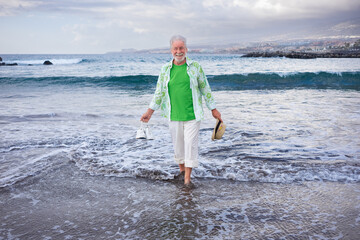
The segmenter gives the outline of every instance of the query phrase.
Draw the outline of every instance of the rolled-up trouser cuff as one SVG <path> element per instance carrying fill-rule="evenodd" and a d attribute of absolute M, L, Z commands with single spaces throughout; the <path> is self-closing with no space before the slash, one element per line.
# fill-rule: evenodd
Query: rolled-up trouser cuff
<path fill-rule="evenodd" d="M 185 167 L 194 168 L 198 167 L 199 166 L 198 161 L 199 160 L 189 160 L 179 159 L 175 158 L 175 162 L 178 164 L 185 164 Z"/>
<path fill-rule="evenodd" d="M 175 158 L 175 162 L 178 164 L 185 164 L 185 160 L 183 159 Z"/>
<path fill-rule="evenodd" d="M 185 160 L 185 167 L 194 168 L 198 167 L 199 163 L 198 165 L 198 160 Z"/>

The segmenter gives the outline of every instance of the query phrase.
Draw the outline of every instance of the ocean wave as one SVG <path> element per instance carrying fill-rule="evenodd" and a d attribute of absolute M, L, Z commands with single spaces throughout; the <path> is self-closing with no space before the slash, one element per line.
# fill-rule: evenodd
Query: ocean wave
<path fill-rule="evenodd" d="M 218 75 L 209 75 L 208 79 L 212 89 L 215 90 L 270 90 L 295 89 L 341 89 L 360 90 L 360 72 L 316 72 L 304 72 L 300 73 L 258 73 L 240 74 Z M 158 76 L 149 75 L 129 75 L 127 76 L 84 77 L 71 77 L 67 76 L 30 78 L 23 77 L 15 78 L 0 77 L 0 84 L 13 84 L 38 82 L 45 85 L 49 84 L 72 85 L 102 87 L 119 87 L 128 90 L 154 90 Z"/>
<path fill-rule="evenodd" d="M 84 61 L 84 59 L 80 58 L 71 58 L 69 59 L 33 59 L 23 60 L 13 61 L 11 62 L 16 63 L 20 65 L 43 65 L 44 61 L 48 60 L 54 64 L 57 65 L 71 65 L 80 63 Z"/>
<path fill-rule="evenodd" d="M 244 182 L 284 183 L 288 183 L 308 181 L 354 182 L 360 182 L 360 169 L 357 163 L 353 163 L 339 160 L 335 161 L 319 161 L 313 160 L 301 161 L 287 160 L 281 161 L 268 159 L 256 160 L 252 157 L 247 158 L 249 159 L 238 160 L 235 165 L 214 163 L 202 159 L 199 168 L 194 169 L 193 174 L 195 178 L 228 180 Z M 104 163 L 102 160 L 82 155 L 79 151 L 72 155 L 72 159 L 77 166 L 82 170 L 94 175 L 99 175 L 117 177 L 132 177 L 156 180 L 172 181 L 179 170 L 175 167 L 165 167 L 160 164 L 149 165 L 137 163 L 131 164 L 122 161 L 115 164 Z"/>
<path fill-rule="evenodd" d="M 80 63 L 78 64 L 89 63 L 95 62 L 98 60 L 94 59 L 81 59 L 81 61 L 77 63 Z"/>
<path fill-rule="evenodd" d="M 43 174 L 57 166 L 71 163 L 88 174 L 122 178 L 126 177 L 168 181 L 172 181 L 179 170 L 173 159 L 172 145 L 166 124 L 153 129 L 157 139 L 151 141 L 134 139 L 138 125 L 127 125 L 135 115 L 117 115 L 116 120 L 123 119 L 127 124 L 108 125 L 100 113 L 85 112 L 77 113 L 45 113 L 4 116 L 0 116 L 0 122 L 13 123 L 18 126 L 21 121 L 32 121 L 23 125 L 27 127 L 44 126 L 38 134 L 34 134 L 28 139 L 22 139 L 26 131 L 25 127 L 20 140 L 3 140 L 0 144 L 0 152 L 3 156 L 3 160 L 0 173 L 0 188 L 15 184 L 28 177 Z M 274 140 L 266 134 L 266 130 L 260 131 L 241 130 L 228 120 L 227 136 L 219 142 L 208 142 L 212 128 L 202 128 L 200 134 L 200 141 L 207 144 L 199 148 L 199 167 L 193 170 L 194 178 L 228 180 L 242 182 L 288 183 L 311 181 L 323 181 L 360 183 L 360 166 L 358 161 L 359 157 L 355 150 L 345 151 L 353 148 L 351 144 L 336 150 L 330 143 L 327 148 L 319 150 L 312 139 L 306 143 L 304 134 L 295 135 L 300 142 L 291 142 L 282 139 L 280 144 L 270 143 Z M 93 130 L 84 131 L 82 125 L 90 121 L 108 127 L 95 127 L 102 130 Z M 63 126 L 58 130 L 58 123 L 54 123 L 59 117 Z M 327 134 L 326 137 L 332 139 L 333 135 Z M 71 123 L 71 128 L 63 124 Z M 12 139 L 6 134 L 4 139 Z"/>
<path fill-rule="evenodd" d="M 360 167 L 356 160 L 350 158 L 346 159 L 336 158 L 338 159 L 318 160 L 315 158 L 306 158 L 306 154 L 294 158 L 268 156 L 268 157 L 245 154 L 239 154 L 235 147 L 233 146 L 227 150 L 219 149 L 220 155 L 215 155 L 206 151 L 200 151 L 199 158 L 200 166 L 193 170 L 194 177 L 208 179 L 218 179 L 249 182 L 286 183 L 309 181 L 357 182 L 360 182 Z M 153 142 L 145 141 L 139 141 L 135 139 L 128 139 L 123 141 L 111 140 L 89 139 L 80 145 L 69 154 L 71 160 L 82 170 L 94 175 L 112 176 L 119 177 L 137 177 L 149 179 L 171 181 L 178 172 L 178 167 L 174 164 L 170 150 L 171 146 L 163 140 L 159 139 Z M 217 161 L 213 159 L 222 159 L 222 161 Z"/>
<path fill-rule="evenodd" d="M 258 73 L 242 74 L 222 75 L 208 76 L 208 79 L 212 88 L 218 90 L 258 90 L 267 89 L 271 90 L 292 89 L 304 88 L 305 89 L 345 89 L 360 90 L 360 72 L 344 72 L 340 73 L 320 72 L 315 73 L 311 72 L 306 72 L 302 73 Z"/>
<path fill-rule="evenodd" d="M 88 139 L 85 143 L 78 139 L 58 139 L 49 141 L 22 143 L 0 146 L 0 152 L 7 157 L 0 175 L 0 188 L 12 185 L 30 176 L 35 176 L 55 168 L 57 166 L 72 163 L 81 170 L 93 175 L 124 178 L 140 178 L 165 181 L 173 181 L 178 172 L 178 168 L 166 152 L 163 157 L 152 152 L 152 157 L 145 155 L 143 159 L 139 158 L 140 152 L 144 153 L 147 143 L 133 139 L 122 142 L 115 140 L 102 140 Z M 200 154 L 200 167 L 193 170 L 193 178 L 228 180 L 242 182 L 289 183 L 312 181 L 322 181 L 356 183 L 360 182 L 360 166 L 356 161 L 340 160 L 326 160 L 328 161 L 306 159 L 302 160 L 286 159 L 274 159 L 250 156 L 246 156 L 240 159 L 229 157 L 224 161 L 215 161 Z M 10 157 L 17 153 L 25 154 L 22 158 Z M 120 148 L 127 148 L 129 152 L 122 152 Z"/>
<path fill-rule="evenodd" d="M 55 113 L 50 113 L 48 114 L 35 114 L 16 116 L 18 115 L 0 115 L 0 123 L 4 124 L 8 123 L 21 122 L 25 122 L 43 119 L 49 119 L 58 117 L 59 115 Z"/>

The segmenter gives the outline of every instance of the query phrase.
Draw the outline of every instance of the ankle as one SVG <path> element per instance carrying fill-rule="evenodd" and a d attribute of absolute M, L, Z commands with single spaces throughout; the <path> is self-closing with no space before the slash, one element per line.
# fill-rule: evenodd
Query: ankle
<path fill-rule="evenodd" d="M 190 184 L 191 180 L 189 177 L 188 179 L 186 178 L 185 177 L 184 182 L 185 186 L 186 184 Z"/>

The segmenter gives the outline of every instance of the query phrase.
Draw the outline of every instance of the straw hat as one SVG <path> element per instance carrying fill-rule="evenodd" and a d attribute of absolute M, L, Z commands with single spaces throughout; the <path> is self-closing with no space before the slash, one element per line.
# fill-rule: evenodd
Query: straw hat
<path fill-rule="evenodd" d="M 213 132 L 212 136 L 212 140 L 219 139 L 221 139 L 225 131 L 226 127 L 226 125 L 222 122 L 221 122 L 217 119 Z"/>

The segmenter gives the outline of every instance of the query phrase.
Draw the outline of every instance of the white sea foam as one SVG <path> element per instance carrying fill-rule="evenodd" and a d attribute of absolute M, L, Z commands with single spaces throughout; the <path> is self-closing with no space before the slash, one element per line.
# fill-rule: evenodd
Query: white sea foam
<path fill-rule="evenodd" d="M 214 121 L 207 111 L 202 125 L 200 135 L 200 166 L 192 172 L 196 178 L 230 179 L 236 181 L 274 182 L 283 183 L 307 181 L 325 181 L 360 182 L 359 151 L 357 151 L 359 126 L 354 123 L 359 119 L 358 102 L 359 94 L 355 92 L 305 90 L 271 91 L 215 92 L 219 108 L 228 127 L 223 139 L 218 141 L 210 141 Z M 39 94 L 48 107 L 41 112 L 25 111 L 21 108 L 17 114 L 24 116 L 41 116 L 8 123 L 6 128 L 0 129 L 3 140 L 1 148 L 3 159 L 1 175 L 1 185 L 6 186 L 45 169 L 49 169 L 60 161 L 74 161 L 79 168 L 92 174 L 122 177 L 137 177 L 168 180 L 178 173 L 178 168 L 173 159 L 173 150 L 166 120 L 155 113 L 150 123 L 156 140 L 137 140 L 134 135 L 139 126 L 139 119 L 152 95 L 113 94 L 107 91 L 95 94 L 91 89 L 77 94 L 76 98 L 72 97 L 73 92 L 60 92 L 49 95 L 44 99 L 44 95 Z M 37 98 L 27 99 L 32 106 L 42 106 Z M 53 105 L 62 110 L 48 117 Z M 11 106 L 13 99 L 8 99 L 6 105 Z M 19 127 L 22 135 L 18 134 Z M 15 110 L 12 115 L 17 115 Z"/>
<path fill-rule="evenodd" d="M 56 58 L 52 59 L 38 59 L 20 60 L 19 60 L 15 62 L 21 65 L 43 65 L 43 63 L 47 60 L 54 64 L 59 65 L 64 65 L 75 64 L 79 63 L 84 59 L 80 58 L 64 59 L 59 59 Z"/>
<path fill-rule="evenodd" d="M 22 65 L 15 68 L 0 68 L 0 72 L 2 76 L 13 77 L 22 77 L 77 76 L 98 77 L 111 76 L 148 75 L 157 76 L 163 64 L 171 60 L 170 55 L 162 54 L 157 55 L 137 55 L 133 56 L 117 55 L 113 56 L 107 55 L 44 55 L 24 56 L 18 55 L 10 56 L 8 60 L 4 58 L 5 62 L 12 63 L 16 62 Z M 268 58 L 242 58 L 238 55 L 200 55 L 189 56 L 194 60 L 198 61 L 202 66 L 206 75 L 229 75 L 236 74 L 271 73 L 279 74 L 281 76 L 286 76 L 298 73 L 311 73 L 324 72 L 340 74 L 344 72 L 360 72 L 360 59 L 356 58 L 352 59 L 341 58 L 337 59 L 308 59 L 304 60 L 300 59 Z M 49 60 L 54 64 L 52 68 L 48 68 L 40 67 L 45 60 Z M 35 66 L 24 66 L 31 64 Z"/>

